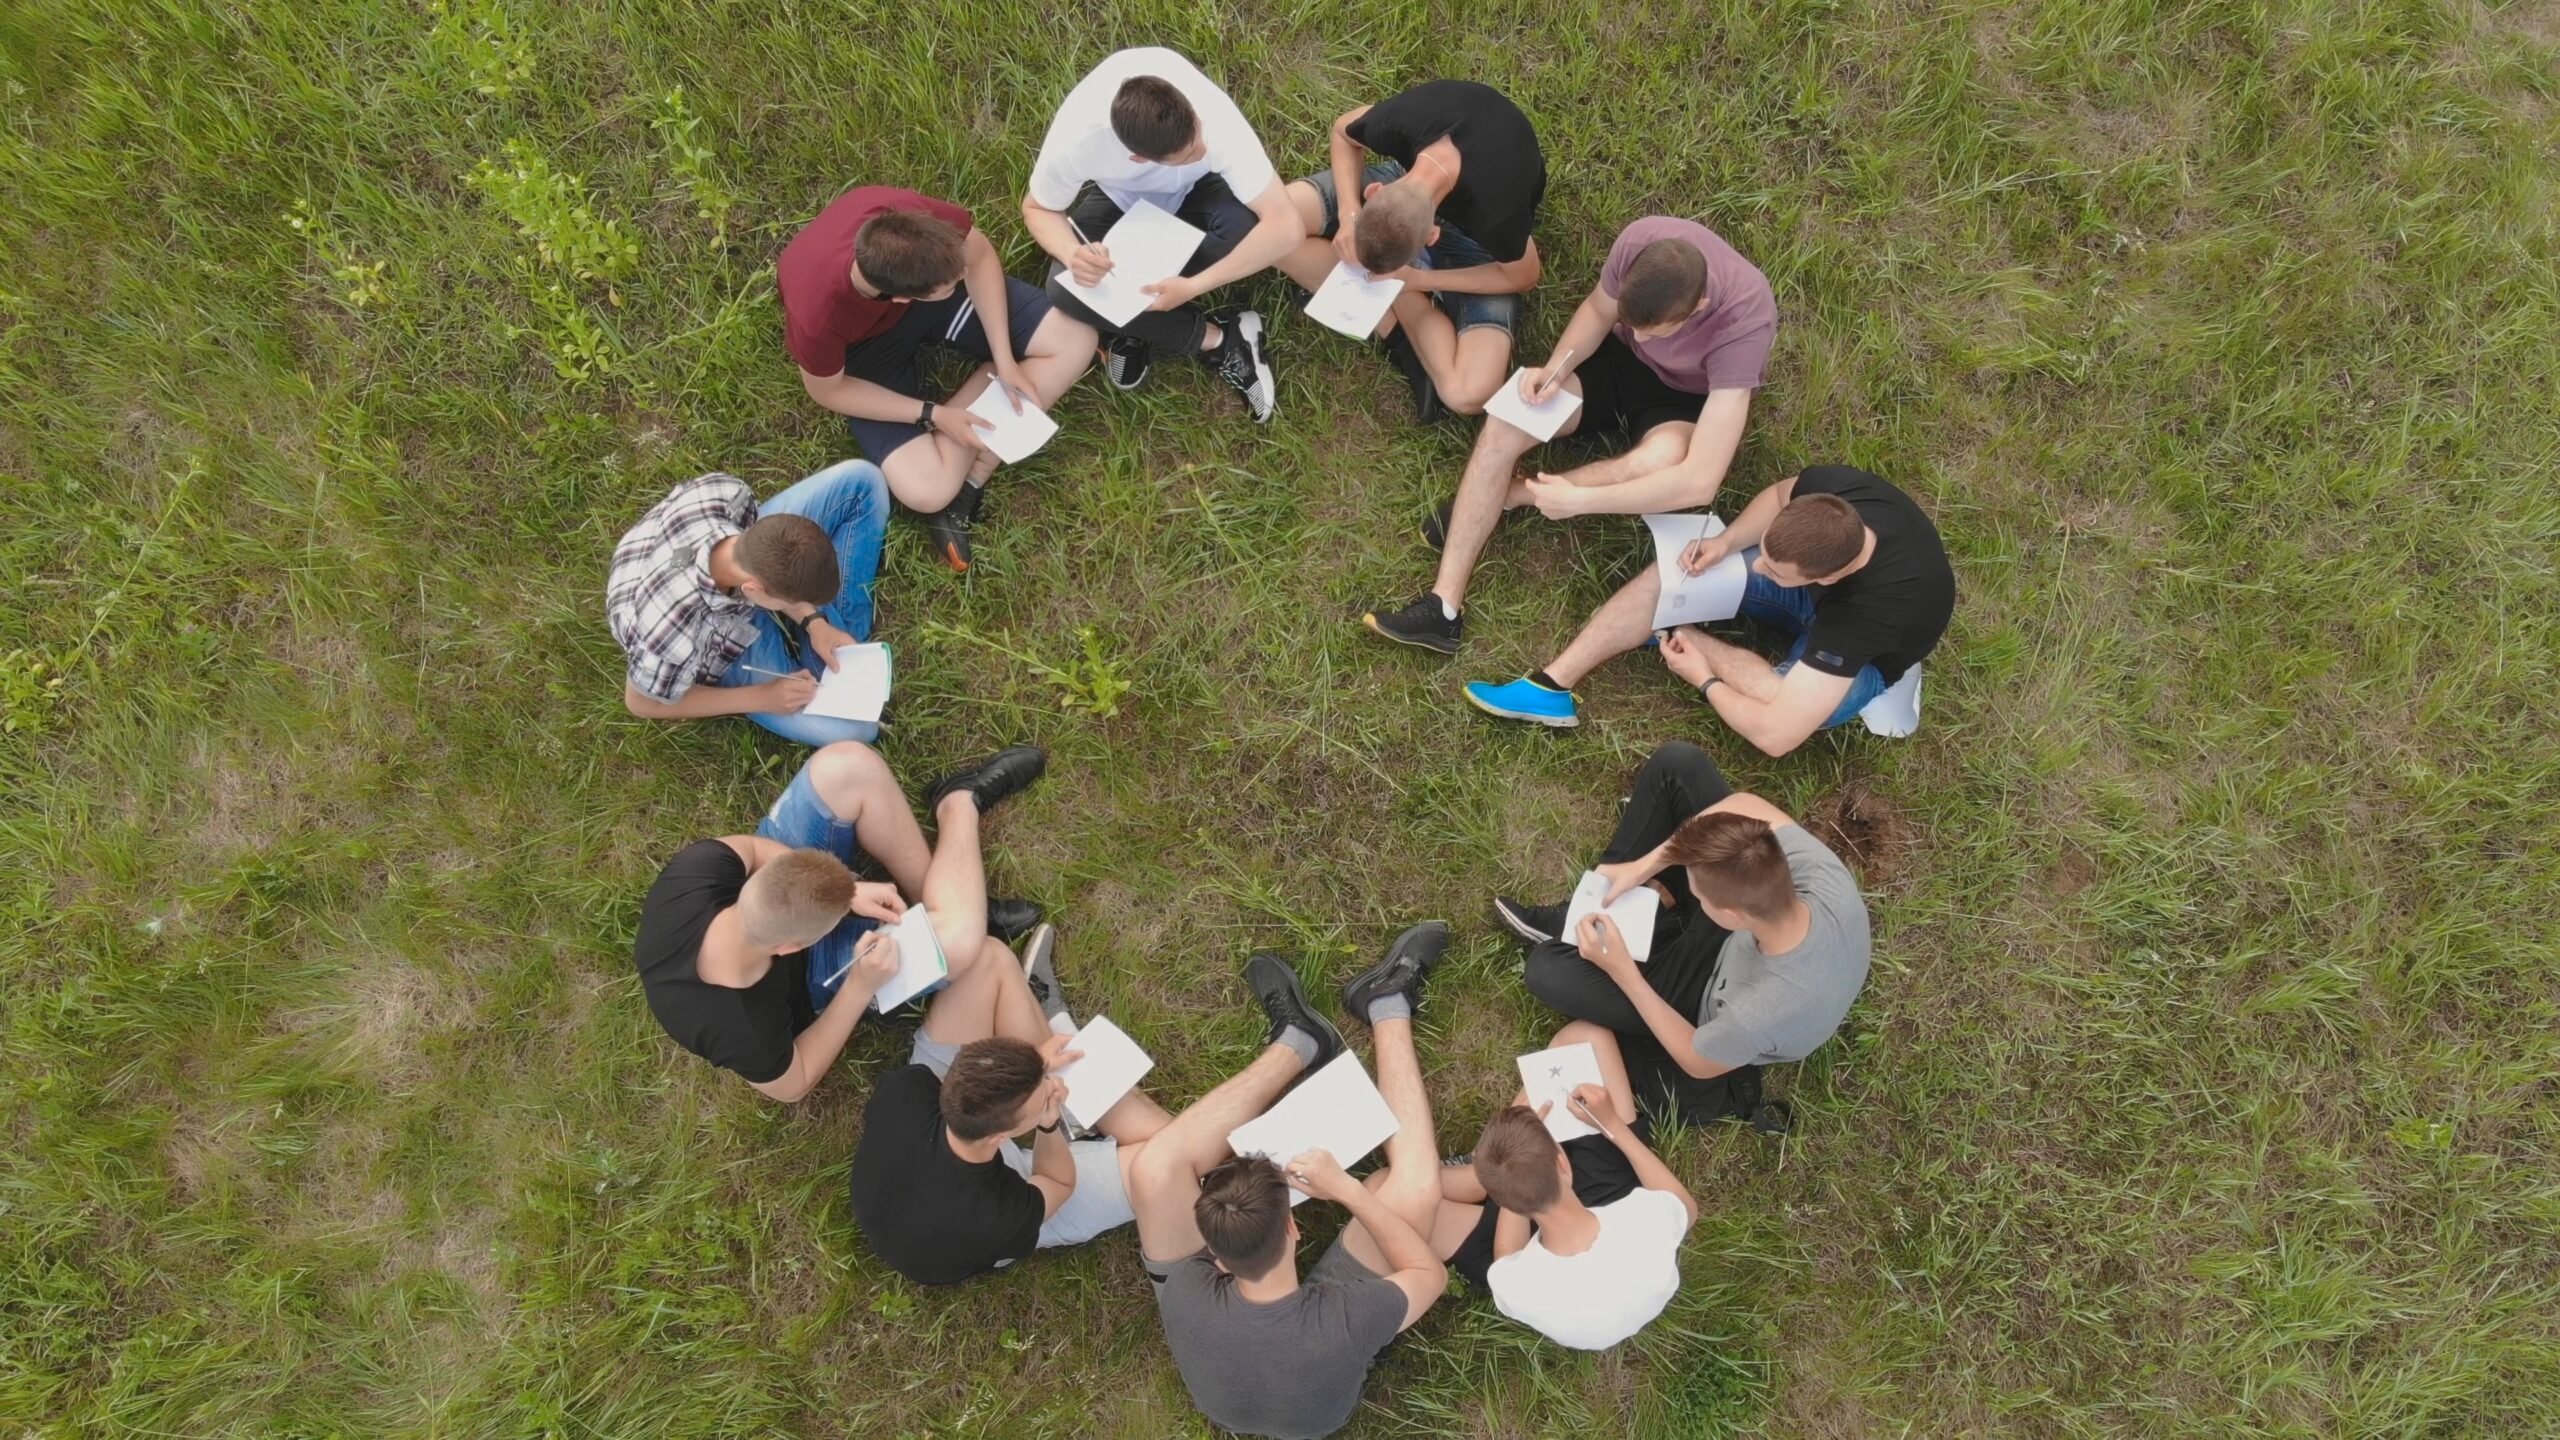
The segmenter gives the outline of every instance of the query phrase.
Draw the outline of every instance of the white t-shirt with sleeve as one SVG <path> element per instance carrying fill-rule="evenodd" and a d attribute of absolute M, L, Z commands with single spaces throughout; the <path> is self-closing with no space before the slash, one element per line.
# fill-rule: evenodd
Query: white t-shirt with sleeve
<path fill-rule="evenodd" d="M 1593 1212 L 1601 1228 L 1589 1250 L 1565 1257 L 1549 1252 L 1535 1235 L 1519 1252 L 1493 1261 L 1486 1274 L 1499 1311 L 1571 1349 L 1603 1350 L 1633 1336 L 1665 1308 L 1679 1288 L 1678 1251 L 1690 1220 L 1678 1197 L 1667 1191 L 1640 1189 Z"/>
<path fill-rule="evenodd" d="M 1093 182 L 1123 211 L 1144 199 L 1173 212 L 1203 174 L 1220 174 L 1238 200 L 1249 205 L 1276 181 L 1277 175 L 1259 139 L 1233 100 L 1186 58 L 1163 46 L 1121 50 L 1106 58 L 1068 93 L 1052 122 L 1037 157 L 1028 190 L 1033 203 L 1058 212 L 1070 209 L 1085 182 Z M 1201 159 L 1181 166 L 1136 160 L 1111 126 L 1110 107 L 1124 81 L 1147 75 L 1170 82 L 1186 97 L 1199 118 L 1206 151 Z"/>

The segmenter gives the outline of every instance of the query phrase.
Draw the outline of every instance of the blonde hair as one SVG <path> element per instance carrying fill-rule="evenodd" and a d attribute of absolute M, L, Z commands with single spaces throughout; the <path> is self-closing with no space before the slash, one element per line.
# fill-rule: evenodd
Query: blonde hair
<path fill-rule="evenodd" d="M 1436 214 L 1428 192 L 1419 185 L 1399 181 L 1384 185 L 1360 211 L 1353 245 L 1362 267 L 1374 275 L 1387 273 L 1412 263 L 1426 249 Z"/>
<path fill-rule="evenodd" d="M 823 851 L 798 848 L 758 868 L 750 875 L 738 898 L 743 932 L 748 943 L 761 947 L 808 945 L 825 936 L 848 913 L 856 880 L 840 859 Z"/>

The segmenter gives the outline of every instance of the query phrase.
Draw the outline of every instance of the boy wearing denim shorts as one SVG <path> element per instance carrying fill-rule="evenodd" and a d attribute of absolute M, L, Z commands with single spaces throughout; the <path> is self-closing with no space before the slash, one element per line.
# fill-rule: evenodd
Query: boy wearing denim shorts
<path fill-rule="evenodd" d="M 1510 373 L 1522 294 L 1536 284 L 1542 268 L 1530 231 L 1546 185 L 1546 170 L 1534 128 L 1515 104 L 1488 85 L 1439 79 L 1341 115 L 1331 129 L 1329 168 L 1287 187 L 1308 234 L 1280 267 L 1309 291 L 1320 287 L 1338 261 L 1406 285 L 1377 334 L 1413 389 L 1418 420 L 1427 423 L 1450 411 L 1474 415 Z"/>

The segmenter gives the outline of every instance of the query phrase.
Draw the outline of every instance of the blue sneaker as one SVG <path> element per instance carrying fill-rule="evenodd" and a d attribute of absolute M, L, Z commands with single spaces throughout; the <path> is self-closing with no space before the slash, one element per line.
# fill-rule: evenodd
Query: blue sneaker
<path fill-rule="evenodd" d="M 1548 689 L 1525 677 L 1498 685 L 1472 681 L 1464 686 L 1465 698 L 1478 709 L 1501 718 L 1538 723 L 1555 728 L 1573 728 L 1579 725 L 1576 700 L 1571 692 Z"/>

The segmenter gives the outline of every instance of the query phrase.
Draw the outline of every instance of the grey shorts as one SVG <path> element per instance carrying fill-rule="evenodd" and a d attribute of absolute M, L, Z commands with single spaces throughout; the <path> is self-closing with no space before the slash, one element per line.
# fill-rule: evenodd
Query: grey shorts
<path fill-rule="evenodd" d="M 1516 337 L 1522 298 L 1519 294 L 1466 294 L 1444 291 L 1433 296 L 1460 332 L 1479 327 L 1496 327 Z M 1419 268 L 1456 269 L 1499 263 L 1479 244 L 1445 221 L 1439 224 L 1439 237 L 1416 262 Z M 1320 238 L 1332 239 L 1338 225 L 1338 197 L 1330 169 L 1302 177 L 1318 194 L 1324 215 Z M 1388 159 L 1367 166 L 1363 183 L 1387 183 L 1404 175 L 1405 167 Z"/>
<path fill-rule="evenodd" d="M 1119 1142 L 1106 1136 L 1070 1142 L 1069 1148 L 1076 1172 L 1076 1185 L 1065 1204 L 1042 1224 L 1037 1245 L 1047 1248 L 1079 1244 L 1134 1221 L 1134 1211 L 1118 1159 Z M 919 1028 L 911 1049 L 911 1062 L 926 1065 L 938 1078 L 945 1077 L 961 1046 L 932 1040 Z M 998 1152 L 1007 1165 L 1027 1179 L 1032 1172 L 1030 1151 L 1016 1142 Z"/>

